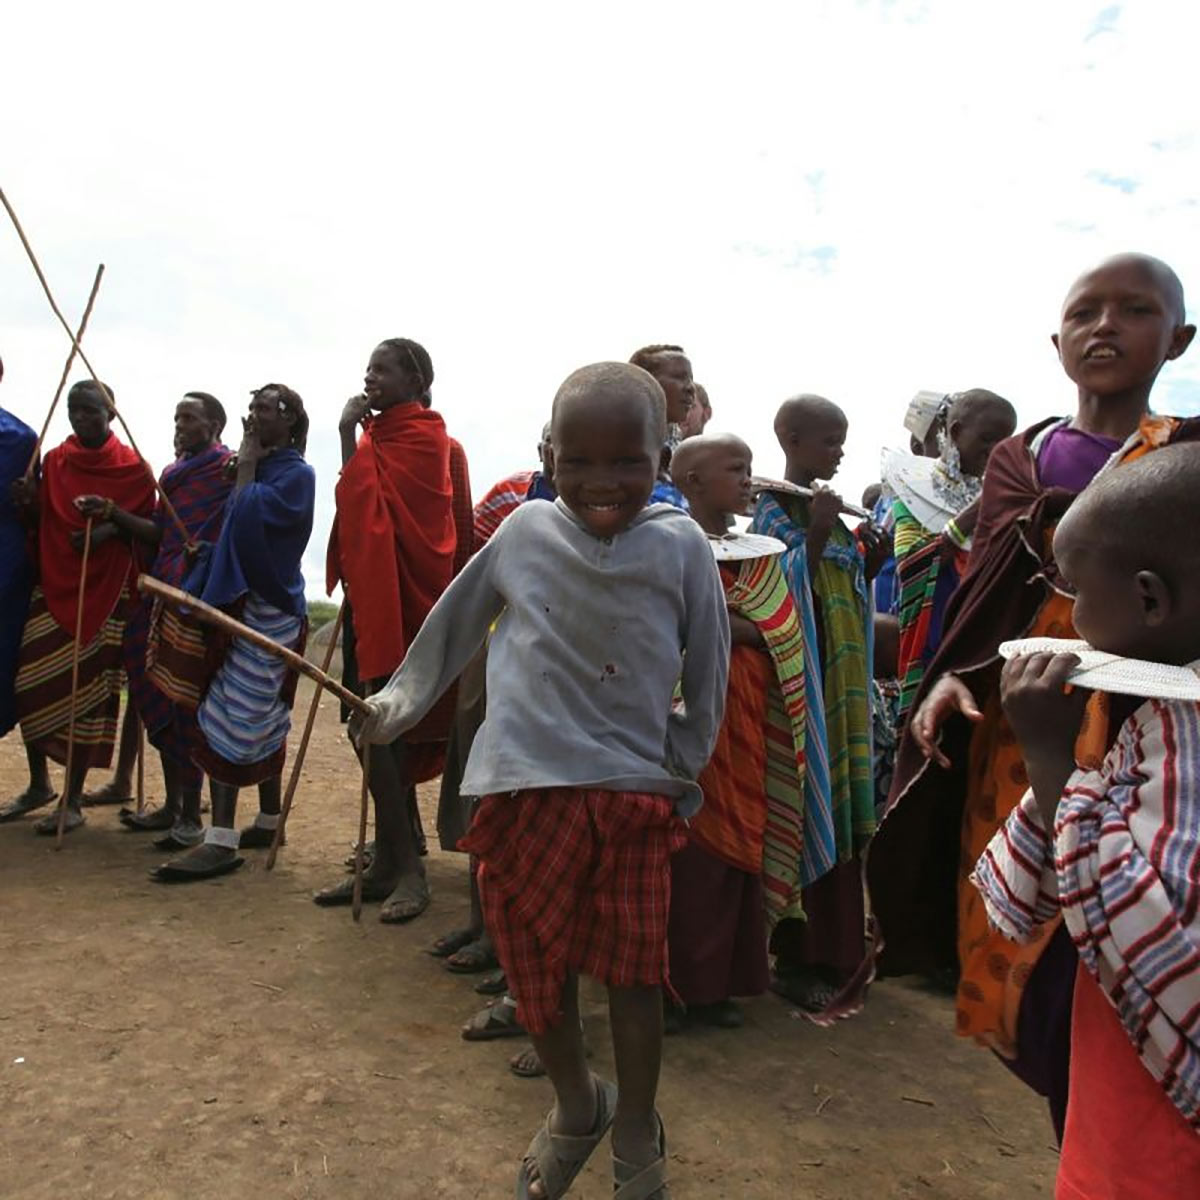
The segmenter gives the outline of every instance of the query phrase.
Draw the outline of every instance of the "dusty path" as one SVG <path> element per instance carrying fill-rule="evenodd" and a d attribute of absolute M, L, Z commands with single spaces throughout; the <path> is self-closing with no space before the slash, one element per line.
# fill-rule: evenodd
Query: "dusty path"
<path fill-rule="evenodd" d="M 345 911 L 319 911 L 309 893 L 337 873 L 355 829 L 358 790 L 353 760 L 328 702 L 321 712 L 288 845 L 271 875 L 254 852 L 240 873 L 212 883 L 170 888 L 150 883 L 145 871 L 162 857 L 103 809 L 57 854 L 24 823 L 0 827 L 0 1193 L 9 1197 L 354 1198 L 358 1197 L 510 1197 L 516 1161 L 549 1104 L 548 1086 L 512 1079 L 505 1064 L 520 1042 L 466 1045 L 457 1032 L 476 1006 L 469 981 L 449 975 L 422 949 L 465 912 L 465 862 L 434 851 L 429 866 L 436 898 L 429 915 L 409 928 L 383 927 L 370 907 L 357 927 Z M 1049 1196 L 1056 1159 L 1042 1105 L 987 1055 L 952 1038 L 949 1002 L 900 983 L 877 985 L 865 1015 L 831 1030 L 818 1030 L 771 997 L 752 1003 L 743 1032 L 693 1035 L 669 1042 L 662 1093 L 676 1198 L 1020 1198 Z M 20 744 L 12 735 L 0 744 L 0 795 L 19 791 L 24 763 Z M 572 1194 L 594 1200 L 610 1195 L 607 1160 L 599 1154 Z M 589 1023 L 599 1071 L 612 1071 L 609 1041 L 593 991 Z M 434 795 L 422 800 L 430 831 Z M 159 796 L 157 766 L 147 776 Z"/>

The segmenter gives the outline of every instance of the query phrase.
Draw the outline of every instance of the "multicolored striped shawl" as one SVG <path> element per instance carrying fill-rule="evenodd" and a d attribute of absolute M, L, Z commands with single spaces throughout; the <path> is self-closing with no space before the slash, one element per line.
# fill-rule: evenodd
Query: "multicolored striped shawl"
<path fill-rule="evenodd" d="M 870 686 L 873 651 L 873 612 L 866 586 L 863 557 L 852 534 L 841 525 L 836 525 L 814 572 L 807 560 L 807 502 L 796 498 L 763 493 L 757 504 L 750 530 L 782 540 L 788 548 L 781 557 L 781 566 L 800 619 L 804 645 L 807 713 L 804 840 L 800 881 L 806 887 L 866 844 L 875 826 Z M 826 653 L 823 661 L 817 623 L 818 606 Z"/>
<path fill-rule="evenodd" d="M 940 533 L 930 531 L 916 518 L 901 499 L 893 503 L 894 543 L 899 585 L 899 616 L 900 630 L 899 667 L 902 686 L 900 701 L 901 720 L 907 712 L 920 685 L 926 667 L 940 643 L 944 611 L 958 584 L 967 555 L 960 551 L 954 560 L 947 561 L 943 556 L 944 541 Z"/>
<path fill-rule="evenodd" d="M 1085 968 L 1094 976 L 1113 1005 L 1144 1066 L 1193 1128 L 1200 1132 L 1200 810 L 1200 705 L 1192 702 L 1154 700 L 1142 705 L 1122 727 L 1116 742 L 1098 770 L 1078 770 L 1069 781 L 1058 807 L 1053 839 L 1045 831 L 1031 791 L 1013 811 L 977 864 L 971 880 L 982 894 L 992 923 L 1007 937 L 1021 942 L 1060 910 Z"/>
<path fill-rule="evenodd" d="M 763 877 L 768 920 L 771 924 L 788 917 L 802 917 L 800 864 L 804 839 L 804 792 L 807 710 L 802 627 L 777 558 L 768 557 L 742 561 L 734 584 L 725 591 L 729 608 L 755 624 L 762 636 L 776 676 L 768 692 L 767 715 L 765 728 L 767 821 L 764 836 Z"/>

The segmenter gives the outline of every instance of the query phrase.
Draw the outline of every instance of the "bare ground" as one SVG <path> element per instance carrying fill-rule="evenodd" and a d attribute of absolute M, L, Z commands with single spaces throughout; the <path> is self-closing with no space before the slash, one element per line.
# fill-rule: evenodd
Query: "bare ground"
<path fill-rule="evenodd" d="M 550 1102 L 548 1084 L 517 1081 L 505 1069 L 517 1041 L 467 1045 L 458 1026 L 478 1007 L 468 979 L 450 975 L 423 951 L 438 932 L 460 924 L 466 909 L 466 865 L 461 857 L 432 852 L 428 866 L 436 897 L 430 913 L 409 928 L 383 927 L 370 907 L 357 927 L 346 910 L 318 910 L 309 894 L 337 874 L 356 829 L 357 767 L 328 700 L 322 708 L 285 848 L 273 874 L 254 851 L 240 872 L 221 880 L 176 888 L 153 884 L 146 870 L 161 859 L 144 836 L 125 833 L 112 809 L 98 810 L 58 854 L 24 822 L 0 828 L 0 1194 L 7 1197 L 287 1197 L 494 1197 L 511 1195 L 516 1162 Z M 1056 1158 L 1044 1107 L 989 1056 L 952 1036 L 950 1001 L 900 981 L 876 985 L 865 1014 L 831 1030 L 817 1029 L 771 996 L 748 1004 L 745 1030 L 691 1034 L 668 1043 L 661 1096 L 676 1197 L 946 1198 L 1039 1197 L 1050 1194 Z M 613 1070 L 601 994 L 590 991 L 587 1021 L 598 1071 Z M 24 757 L 15 734 L 0 744 L 0 795 L 14 795 L 23 781 Z M 597 1200 L 612 1193 L 606 1153 L 598 1153 L 572 1194 Z M 426 826 L 432 832 L 435 791 L 422 795 Z M 147 770 L 151 798 L 161 795 L 157 763 Z"/>

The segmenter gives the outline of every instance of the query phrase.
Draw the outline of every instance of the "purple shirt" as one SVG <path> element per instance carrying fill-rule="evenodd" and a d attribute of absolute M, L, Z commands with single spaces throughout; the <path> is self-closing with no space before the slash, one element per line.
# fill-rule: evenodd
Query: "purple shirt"
<path fill-rule="evenodd" d="M 1040 480 L 1044 487 L 1058 487 L 1074 492 L 1081 492 L 1122 445 L 1123 441 L 1093 434 L 1063 425 L 1047 435 L 1039 451 L 1037 463 Z"/>

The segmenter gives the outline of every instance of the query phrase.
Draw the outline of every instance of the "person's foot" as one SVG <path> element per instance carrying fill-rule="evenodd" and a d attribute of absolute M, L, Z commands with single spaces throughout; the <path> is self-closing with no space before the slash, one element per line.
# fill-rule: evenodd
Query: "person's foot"
<path fill-rule="evenodd" d="M 546 1073 L 545 1068 L 535 1048 L 531 1044 L 509 1059 L 509 1068 L 512 1073 L 519 1078 L 529 1079 L 545 1077 Z"/>
<path fill-rule="evenodd" d="M 313 900 L 318 906 L 329 907 L 350 905 L 353 901 L 354 881 L 352 877 L 342 879 L 314 893 Z M 396 879 L 378 875 L 370 870 L 364 870 L 362 884 L 362 900 L 366 903 L 379 903 L 389 898 L 395 889 Z"/>
<path fill-rule="evenodd" d="M 78 807 L 68 804 L 63 817 L 63 834 L 72 832 L 86 824 L 86 819 Z M 42 836 L 57 836 L 59 815 L 57 810 L 52 813 L 48 814 L 34 823 L 33 828 L 35 833 Z"/>
<path fill-rule="evenodd" d="M 269 849 L 274 843 L 275 829 L 264 827 L 256 823 L 243 828 L 240 832 L 239 849 Z M 280 840 L 280 846 L 286 845 L 286 833 Z"/>
<path fill-rule="evenodd" d="M 475 974 L 494 969 L 498 964 L 496 953 L 490 937 L 485 933 L 477 939 L 465 945 L 446 958 L 445 965 L 447 971 L 459 974 Z"/>
<path fill-rule="evenodd" d="M 134 832 L 163 832 L 171 829 L 176 820 L 176 814 L 165 805 L 158 808 L 146 810 L 139 814 L 134 810 L 122 810 L 118 818 L 125 827 Z"/>
<path fill-rule="evenodd" d="M 58 799 L 58 793 L 51 788 L 31 786 L 0 808 L 0 823 L 16 820 L 31 812 L 35 811 Z"/>
<path fill-rule="evenodd" d="M 379 919 L 382 923 L 391 924 L 407 923 L 423 914 L 431 903 L 431 892 L 423 871 L 402 877 L 382 906 Z"/>
<path fill-rule="evenodd" d="M 217 877 L 235 870 L 245 862 L 232 848 L 206 842 L 171 860 L 151 870 L 151 878 L 160 882 L 187 882 Z"/>
<path fill-rule="evenodd" d="M 648 1128 L 624 1126 L 620 1129 L 614 1124 L 612 1138 L 612 1159 L 614 1186 L 614 1197 L 633 1196 L 641 1200 L 666 1200 L 669 1194 L 666 1179 L 666 1149 L 665 1130 L 657 1112 L 651 1115 L 653 1132 Z"/>
<path fill-rule="evenodd" d="M 473 990 L 479 995 L 488 996 L 496 996 L 504 994 L 507 990 L 507 978 L 505 973 L 502 969 L 491 972 L 483 977 L 475 986 Z"/>
<path fill-rule="evenodd" d="M 173 825 L 169 831 L 163 836 L 154 840 L 153 844 L 156 848 L 166 851 L 173 851 L 190 849 L 200 844 L 204 839 L 204 828 L 201 824 L 185 820 L 180 820 Z"/>
<path fill-rule="evenodd" d="M 82 793 L 82 807 L 94 807 L 129 804 L 134 802 L 134 798 L 131 794 L 132 788 L 129 782 L 115 779 L 95 790 Z"/>
<path fill-rule="evenodd" d="M 524 1037 L 528 1033 L 518 1019 L 516 1002 L 511 996 L 505 995 L 502 999 L 475 1014 L 462 1028 L 461 1035 L 464 1041 L 485 1041 L 513 1037 Z"/>
<path fill-rule="evenodd" d="M 587 1112 L 567 1113 L 558 1102 L 528 1148 L 519 1169 L 517 1196 L 541 1199 L 549 1196 L 563 1196 L 611 1127 L 617 1100 L 616 1086 L 593 1077 L 595 1093 Z"/>
<path fill-rule="evenodd" d="M 464 928 L 451 931 L 439 937 L 426 952 L 436 958 L 446 959 L 453 955 L 463 948 L 477 941 L 480 935 L 478 929 L 468 928 Z"/>
<path fill-rule="evenodd" d="M 801 967 L 782 973 L 776 972 L 770 983 L 771 990 L 804 1011 L 818 1013 L 827 1008 L 835 1000 L 839 989 L 827 973 L 818 967 Z"/>

